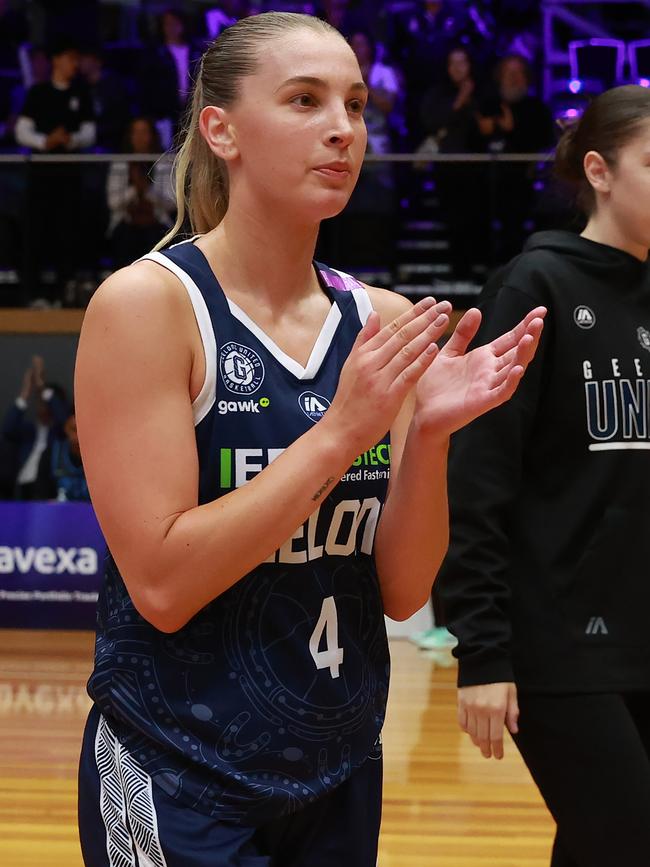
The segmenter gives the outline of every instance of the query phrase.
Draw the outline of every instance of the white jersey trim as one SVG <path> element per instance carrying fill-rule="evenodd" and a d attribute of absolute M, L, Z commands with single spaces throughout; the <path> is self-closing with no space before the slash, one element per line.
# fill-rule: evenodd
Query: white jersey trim
<path fill-rule="evenodd" d="M 253 334 L 265 347 L 275 359 L 299 380 L 306 380 L 314 378 L 321 366 L 342 317 L 340 309 L 336 303 L 332 305 L 311 352 L 309 359 L 305 367 L 288 355 L 246 314 L 237 304 L 226 297 L 231 314 Z"/>
<path fill-rule="evenodd" d="M 216 398 L 217 371 L 216 367 L 217 351 L 216 339 L 209 312 L 202 294 L 198 287 L 188 274 L 174 262 L 160 252 L 152 252 L 142 257 L 137 261 L 150 260 L 156 262 L 175 274 L 184 286 L 189 296 L 201 337 L 205 359 L 205 378 L 200 392 L 192 404 L 194 423 L 195 427 L 202 421 L 214 405 Z"/>
<path fill-rule="evenodd" d="M 358 286 L 351 290 L 353 296 L 357 307 L 357 311 L 362 325 L 364 327 L 373 309 L 367 290 L 362 286 Z"/>

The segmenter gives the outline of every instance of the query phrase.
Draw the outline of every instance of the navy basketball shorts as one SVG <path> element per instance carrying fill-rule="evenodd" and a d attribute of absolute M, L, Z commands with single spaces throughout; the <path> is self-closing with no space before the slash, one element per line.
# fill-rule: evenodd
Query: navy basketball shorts
<path fill-rule="evenodd" d="M 378 838 L 381 815 L 382 767 L 381 753 L 372 756 L 345 782 L 329 794 L 296 813 L 256 828 L 227 824 L 188 808 L 163 792 L 120 746 L 97 709 L 93 706 L 87 722 L 81 754 L 79 776 L 79 832 L 85 867 L 376 867 Z M 108 750 L 109 758 L 103 756 L 98 766 L 96 751 L 97 732 L 101 725 L 103 738 L 115 739 L 115 751 Z"/>

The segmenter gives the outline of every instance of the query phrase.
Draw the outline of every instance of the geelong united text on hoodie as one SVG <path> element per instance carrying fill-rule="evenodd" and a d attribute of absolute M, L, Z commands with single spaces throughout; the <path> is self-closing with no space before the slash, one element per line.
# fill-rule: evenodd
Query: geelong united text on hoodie
<path fill-rule="evenodd" d="M 650 266 L 623 251 L 566 232 L 552 231 L 533 235 L 523 253 L 490 280 L 479 299 L 484 319 L 475 345 L 486 343 L 513 326 L 532 308 L 542 304 L 549 309 L 538 352 L 511 400 L 453 435 L 450 459 L 451 545 L 437 582 L 450 630 L 458 636 L 459 686 L 515 680 L 521 690 L 562 691 L 650 690 Z"/>

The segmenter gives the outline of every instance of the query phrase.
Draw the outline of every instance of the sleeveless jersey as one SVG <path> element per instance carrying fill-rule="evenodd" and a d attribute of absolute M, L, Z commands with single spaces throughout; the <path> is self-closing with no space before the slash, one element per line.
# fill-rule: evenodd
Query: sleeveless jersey
<path fill-rule="evenodd" d="M 111 729 L 139 767 L 157 785 L 184 804 L 225 821 L 256 825 L 301 808 L 339 785 L 370 756 L 376 757 L 388 691 L 389 657 L 381 597 L 373 557 L 374 536 L 387 489 L 390 465 L 389 435 L 358 459 L 309 519 L 274 554 L 196 614 L 186 625 L 171 635 L 160 632 L 138 614 L 110 553 L 99 603 L 95 666 L 88 689 Z M 206 353 L 206 381 L 193 406 L 200 471 L 199 503 L 209 502 L 248 482 L 324 415 L 335 393 L 342 366 L 372 308 L 366 290 L 350 276 L 315 264 L 321 286 L 331 301 L 330 311 L 305 368 L 286 355 L 244 312 L 226 297 L 202 252 L 190 241 L 147 256 L 176 274 L 188 290 Z"/>

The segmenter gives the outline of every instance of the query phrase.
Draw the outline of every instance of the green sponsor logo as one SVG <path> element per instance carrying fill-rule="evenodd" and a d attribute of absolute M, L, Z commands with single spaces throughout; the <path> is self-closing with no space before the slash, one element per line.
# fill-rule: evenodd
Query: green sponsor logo
<path fill-rule="evenodd" d="M 353 467 L 366 466 L 390 466 L 390 460 L 391 448 L 390 444 L 381 443 L 356 458 L 352 465 Z"/>

